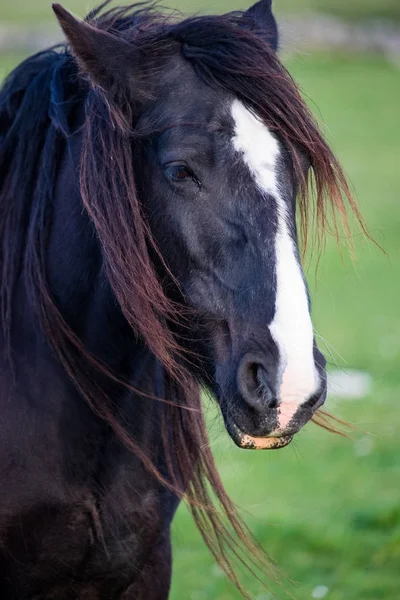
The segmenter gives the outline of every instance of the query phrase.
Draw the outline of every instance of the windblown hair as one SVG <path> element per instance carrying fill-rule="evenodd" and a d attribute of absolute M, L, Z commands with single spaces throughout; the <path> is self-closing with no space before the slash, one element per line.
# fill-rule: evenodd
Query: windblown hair
<path fill-rule="evenodd" d="M 183 309 L 167 297 L 153 265 L 151 253 L 159 254 L 136 191 L 132 145 L 135 117 L 127 97 L 119 97 L 117 103 L 100 87 L 92 87 L 78 73 L 78 68 L 68 49 L 60 48 L 38 54 L 21 64 L 7 79 L 0 96 L 0 226 L 1 248 L 1 316 L 8 354 L 12 355 L 11 333 L 13 296 L 19 274 L 23 268 L 27 290 L 40 313 L 43 330 L 61 363 L 80 393 L 158 480 L 181 497 L 185 496 L 205 541 L 221 566 L 244 596 L 249 597 L 239 581 L 234 568 L 236 558 L 262 580 L 271 563 L 249 533 L 224 489 L 215 466 L 209 446 L 198 386 L 182 358 L 185 352 L 171 331 L 170 322 L 185 322 Z M 300 182 L 299 203 L 303 237 L 307 240 L 307 226 L 314 213 L 321 232 L 325 229 L 329 212 L 341 214 L 346 229 L 346 203 L 359 216 L 340 166 L 326 143 L 292 79 L 268 45 L 261 32 L 240 13 L 216 17 L 198 17 L 176 22 L 143 5 L 105 10 L 104 5 L 86 17 L 92 25 L 124 39 L 158 59 L 170 56 L 178 43 L 182 54 L 193 66 L 198 76 L 209 85 L 224 88 L 245 103 L 290 149 Z M 81 161 L 80 188 L 83 203 L 96 229 L 109 282 L 128 323 L 164 367 L 166 416 L 161 431 L 170 472 L 168 478 L 158 471 L 153 461 L 128 434 L 116 418 L 112 400 L 99 382 L 109 379 L 117 386 L 135 389 L 89 352 L 62 315 L 51 293 L 46 279 L 45 262 L 49 223 L 46 217 L 54 192 L 57 172 L 65 137 L 69 135 L 68 112 L 82 103 L 85 107 Z M 300 153 L 307 155 L 311 165 L 311 176 L 301 176 Z M 310 178 L 314 180 L 315 212 L 311 209 Z M 108 168 L 110 155 L 115 158 L 112 168 Z M 78 77 L 79 85 L 69 84 Z"/>

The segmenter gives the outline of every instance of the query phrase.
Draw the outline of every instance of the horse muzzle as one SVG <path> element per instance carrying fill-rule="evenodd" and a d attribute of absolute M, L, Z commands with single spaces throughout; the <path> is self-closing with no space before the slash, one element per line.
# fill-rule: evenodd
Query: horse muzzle
<path fill-rule="evenodd" d="M 293 435 L 287 435 L 263 437 L 253 436 L 245 433 L 234 423 L 227 427 L 230 436 L 237 446 L 243 449 L 260 450 L 266 450 L 279 449 L 289 445 L 293 438 Z"/>
<path fill-rule="evenodd" d="M 326 398 L 326 385 L 324 384 L 316 394 L 302 404 L 288 401 L 282 401 L 272 408 L 268 407 L 262 411 L 254 409 L 236 395 L 235 402 L 225 403 L 225 410 L 222 410 L 227 431 L 234 442 L 239 447 L 245 449 L 278 449 L 287 446 L 292 440 L 296 433 L 302 429 L 312 418 L 315 413 L 324 402 Z"/>

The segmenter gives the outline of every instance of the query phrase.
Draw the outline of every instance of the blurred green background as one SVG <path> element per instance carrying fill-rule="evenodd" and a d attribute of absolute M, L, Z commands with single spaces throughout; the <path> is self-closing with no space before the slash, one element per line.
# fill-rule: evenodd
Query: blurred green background
<path fill-rule="evenodd" d="M 398 0 L 274 0 L 275 13 L 286 13 L 309 14 L 315 12 L 321 12 L 340 16 L 355 21 L 372 17 L 394 19 L 400 20 L 400 5 Z M 50 7 L 52 0 L 0 0 L 0 18 L 11 21 L 28 23 L 49 21 L 52 19 Z M 160 4 L 164 6 L 169 6 L 184 11 L 219 12 L 242 9 L 246 8 L 246 4 L 239 0 L 163 0 Z M 62 0 L 61 4 L 81 15 L 101 3 L 94 0 Z M 121 5 L 132 3 L 128 0 L 120 0 L 115 3 Z"/>
<path fill-rule="evenodd" d="M 210 432 L 223 480 L 258 539 L 291 580 L 283 583 L 296 599 L 325 598 L 332 600 L 398 600 L 400 596 L 400 464 L 399 456 L 400 402 L 400 263 L 400 58 L 390 60 L 375 55 L 303 51 L 285 58 L 285 63 L 298 82 L 343 164 L 352 184 L 371 233 L 385 250 L 385 254 L 359 234 L 355 233 L 356 258 L 353 264 L 330 239 L 316 276 L 312 267 L 308 273 L 313 299 L 315 325 L 332 369 L 364 371 L 372 378 L 372 386 L 367 396 L 354 399 L 329 398 L 327 410 L 357 425 L 350 441 L 330 434 L 310 423 L 288 448 L 272 453 L 255 453 L 237 450 L 228 439 L 223 427 L 210 408 Z M 232 600 L 240 597 L 214 564 L 185 509 L 181 508 L 174 524 L 174 572 L 171 600 Z M 400 1 L 394 0 L 275 0 L 276 14 L 295 13 L 302 15 L 320 11 L 358 22 L 370 18 L 383 18 L 400 23 Z M 28 25 L 54 21 L 48 0 L 0 0 L 0 26 L 12 22 Z M 221 11 L 246 7 L 241 2 L 185 0 L 177 8 Z M 10 70 L 24 55 L 15 51 L 0 55 L 0 77 Z M 82 16 L 95 3 L 84 0 L 64 0 L 64 5 Z M 260 589 L 254 581 L 248 581 L 248 588 L 257 600 L 268 600 L 273 595 Z M 270 584 L 276 599 L 286 597 L 282 589 Z"/>

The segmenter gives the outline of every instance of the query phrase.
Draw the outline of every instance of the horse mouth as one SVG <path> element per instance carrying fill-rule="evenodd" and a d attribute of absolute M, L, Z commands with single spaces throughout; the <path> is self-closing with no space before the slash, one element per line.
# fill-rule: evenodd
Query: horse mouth
<path fill-rule="evenodd" d="M 291 442 L 294 436 L 290 435 L 263 437 L 252 436 L 243 432 L 236 424 L 229 424 L 228 431 L 232 439 L 237 446 L 243 449 L 260 450 L 270 450 L 283 448 Z"/>

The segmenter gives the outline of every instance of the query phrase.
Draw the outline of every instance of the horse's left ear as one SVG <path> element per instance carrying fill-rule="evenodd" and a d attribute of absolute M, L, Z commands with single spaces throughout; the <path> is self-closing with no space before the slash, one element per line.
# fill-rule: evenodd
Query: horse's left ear
<path fill-rule="evenodd" d="M 76 18 L 59 4 L 52 4 L 53 10 L 66 37 L 82 72 L 86 74 L 94 85 L 99 86 L 112 94 L 116 94 L 120 91 L 129 90 L 136 95 L 140 95 L 139 84 L 141 77 L 137 66 L 139 62 L 136 49 L 123 39 Z"/>
<path fill-rule="evenodd" d="M 265 33 L 268 43 L 275 52 L 278 48 L 278 30 L 275 18 L 272 12 L 272 8 L 271 6 L 272 0 L 260 0 L 247 10 L 245 14 L 253 20 L 261 30 L 262 29 Z"/>

